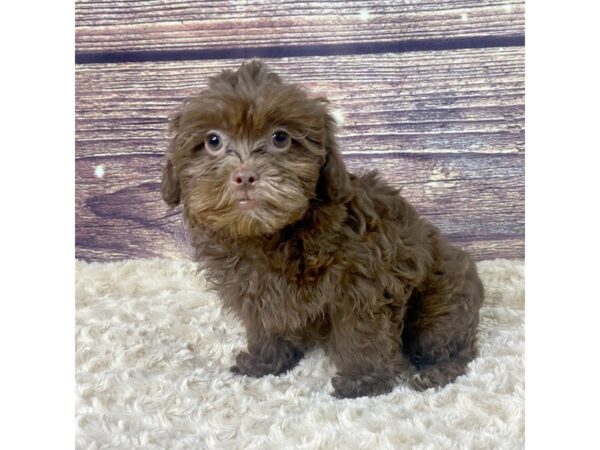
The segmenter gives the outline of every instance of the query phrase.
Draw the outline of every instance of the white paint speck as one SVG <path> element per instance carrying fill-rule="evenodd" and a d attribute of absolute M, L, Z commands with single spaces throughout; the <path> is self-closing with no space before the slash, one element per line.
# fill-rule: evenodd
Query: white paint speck
<path fill-rule="evenodd" d="M 343 113 L 339 110 L 332 110 L 331 113 L 331 115 L 335 121 L 337 126 L 340 127 L 343 125 L 344 121 L 344 117 Z"/>
<path fill-rule="evenodd" d="M 103 166 L 102 164 L 95 167 L 94 173 L 97 178 L 102 178 L 104 175 L 105 171 L 104 164 Z"/>
<path fill-rule="evenodd" d="M 511 4 L 508 4 L 504 5 L 504 10 L 507 12 L 511 12 L 513 9 L 513 5 Z"/>
<path fill-rule="evenodd" d="M 359 18 L 364 21 L 368 20 L 370 16 L 370 12 L 366 9 L 362 9 L 359 13 Z"/>
<path fill-rule="evenodd" d="M 461 13 L 461 17 L 462 21 L 468 21 L 468 17 L 467 13 L 463 13 L 462 15 Z"/>

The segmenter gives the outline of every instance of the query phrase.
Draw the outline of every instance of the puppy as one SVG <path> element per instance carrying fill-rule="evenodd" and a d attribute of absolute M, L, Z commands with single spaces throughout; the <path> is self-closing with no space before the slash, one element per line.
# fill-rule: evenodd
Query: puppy
<path fill-rule="evenodd" d="M 325 98 L 310 98 L 299 85 L 285 83 L 260 62 L 252 60 L 235 71 L 227 70 L 209 80 L 208 88 L 183 103 L 170 122 L 172 138 L 162 176 L 161 195 L 171 207 L 183 202 L 183 213 L 199 263 L 226 308 L 236 313 L 246 327 L 248 348 L 238 354 L 231 371 L 253 377 L 282 373 L 294 367 L 312 345 L 323 344 L 338 369 L 332 383 L 336 398 L 380 395 L 392 390 L 397 375 L 411 362 L 418 370 L 409 383 L 418 390 L 442 386 L 464 373 L 467 363 L 476 356 L 476 334 L 484 291 L 471 257 L 448 243 L 434 226 L 420 216 L 404 198 L 373 171 L 360 176 L 348 173 L 336 143 L 336 126 Z"/>

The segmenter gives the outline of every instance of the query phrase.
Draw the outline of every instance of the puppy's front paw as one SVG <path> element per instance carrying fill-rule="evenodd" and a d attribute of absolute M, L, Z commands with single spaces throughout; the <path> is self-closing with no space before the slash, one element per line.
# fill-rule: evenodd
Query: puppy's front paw
<path fill-rule="evenodd" d="M 261 377 L 271 373 L 273 373 L 273 366 L 270 362 L 263 361 L 253 356 L 249 352 L 241 351 L 236 358 L 236 364 L 230 368 L 230 371 L 234 373 L 246 375 L 252 377 Z"/>
<path fill-rule="evenodd" d="M 354 398 L 366 396 L 375 396 L 384 394 L 390 392 L 393 388 L 393 380 L 387 378 L 383 378 L 370 375 L 364 375 L 351 377 L 342 375 L 337 375 L 331 379 L 334 389 L 333 396 L 340 398 Z"/>
<path fill-rule="evenodd" d="M 232 366 L 230 370 L 234 373 L 242 374 L 253 377 L 261 377 L 270 374 L 277 375 L 283 373 L 297 365 L 300 360 L 303 356 L 302 350 L 290 343 L 282 339 L 278 339 L 263 348 L 269 351 L 263 351 L 257 356 L 251 353 L 244 351 L 240 352 L 236 358 L 236 365 Z"/>
<path fill-rule="evenodd" d="M 297 363 L 297 358 L 291 365 L 290 362 L 278 359 L 271 360 L 267 360 L 256 357 L 245 351 L 241 351 L 236 358 L 236 364 L 230 368 L 230 371 L 234 373 L 246 375 L 252 377 L 261 377 L 270 374 L 278 375 L 286 371 Z"/>

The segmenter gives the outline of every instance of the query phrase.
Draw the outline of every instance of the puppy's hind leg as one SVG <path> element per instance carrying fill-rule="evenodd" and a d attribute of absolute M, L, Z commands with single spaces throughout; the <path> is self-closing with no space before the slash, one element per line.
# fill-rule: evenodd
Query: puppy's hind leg
<path fill-rule="evenodd" d="M 417 390 L 423 390 L 434 387 L 441 387 L 453 381 L 459 376 L 465 373 L 466 366 L 476 355 L 475 337 L 474 333 L 476 326 L 475 324 L 470 325 L 471 332 L 464 330 L 464 335 L 451 329 L 452 319 L 450 315 L 445 318 L 440 318 L 440 322 L 424 330 L 420 330 L 412 339 L 408 338 L 410 326 L 405 331 L 404 349 L 409 359 L 419 372 L 409 381 L 410 385 Z"/>
<path fill-rule="evenodd" d="M 409 381 L 410 386 L 420 391 L 436 387 L 441 387 L 453 381 L 459 376 L 464 374 L 466 370 L 466 365 L 474 358 L 466 356 L 464 357 L 455 357 L 441 361 L 436 362 L 431 365 L 422 367 Z"/>
<path fill-rule="evenodd" d="M 467 364 L 476 357 L 476 336 L 479 319 L 479 310 L 483 297 L 483 288 L 475 270 L 474 264 L 469 261 L 470 268 L 463 277 L 454 278 L 457 274 L 452 274 L 451 282 L 447 280 L 439 285 L 448 288 L 448 283 L 458 280 L 460 285 L 458 289 L 432 291 L 423 296 L 414 298 L 407 312 L 407 319 L 403 333 L 403 348 L 409 359 L 419 371 L 410 381 L 412 387 L 419 390 L 443 386 L 453 381 L 459 376 L 465 373 Z"/>

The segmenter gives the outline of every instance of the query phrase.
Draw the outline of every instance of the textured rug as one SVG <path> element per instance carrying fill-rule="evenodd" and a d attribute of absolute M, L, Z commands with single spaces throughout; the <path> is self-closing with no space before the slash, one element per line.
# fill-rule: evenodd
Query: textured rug
<path fill-rule="evenodd" d="M 245 346 L 244 330 L 235 318 L 220 311 L 218 298 L 206 290 L 202 277 L 196 274 L 192 263 L 166 260 L 146 260 L 101 264 L 76 262 L 76 449 L 202 449 L 206 448 L 273 449 L 446 449 L 522 449 L 524 442 L 524 267 L 522 262 L 500 260 L 478 263 L 487 296 L 481 314 L 479 341 L 480 356 L 469 365 L 467 374 L 442 389 L 416 392 L 401 383 L 389 394 L 380 397 L 338 400 L 331 397 L 331 377 L 336 371 L 322 350 L 311 351 L 292 371 L 282 376 L 253 379 L 231 374 L 228 370 L 237 351 Z"/>

